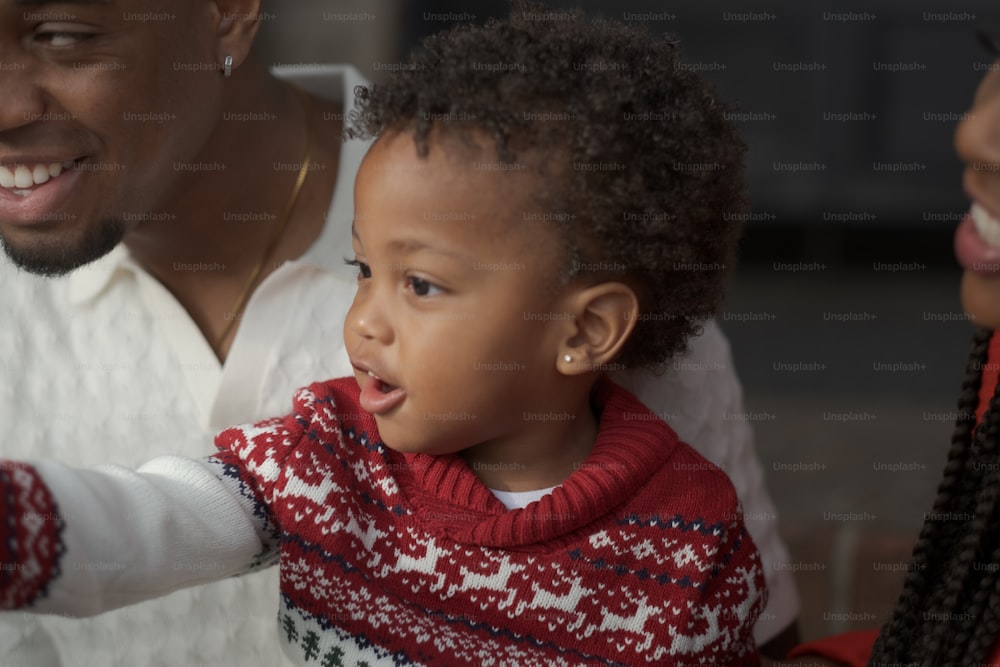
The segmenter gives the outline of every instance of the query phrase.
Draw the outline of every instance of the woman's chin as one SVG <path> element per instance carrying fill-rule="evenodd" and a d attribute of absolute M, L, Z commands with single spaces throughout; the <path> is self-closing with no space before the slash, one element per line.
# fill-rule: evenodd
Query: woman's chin
<path fill-rule="evenodd" d="M 961 289 L 961 297 L 963 308 L 976 326 L 995 330 L 1000 329 L 1000 274 L 985 274 L 965 271 L 962 278 Z"/>

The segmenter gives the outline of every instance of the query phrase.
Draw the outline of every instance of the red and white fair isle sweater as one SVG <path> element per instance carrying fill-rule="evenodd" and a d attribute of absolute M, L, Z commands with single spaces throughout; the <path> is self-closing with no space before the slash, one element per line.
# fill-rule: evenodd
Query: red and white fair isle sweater
<path fill-rule="evenodd" d="M 607 381 L 597 386 L 594 399 L 601 413 L 598 439 L 589 458 L 549 495 L 521 510 L 508 511 L 458 456 L 403 455 L 382 445 L 373 418 L 359 408 L 357 382 L 349 378 L 312 385 L 296 394 L 293 415 L 224 431 L 217 437 L 218 454 L 200 461 L 163 456 L 135 472 L 109 466 L 83 472 L 47 462 L 0 465 L 0 500 L 4 518 L 0 548 L 0 607 L 88 615 L 192 585 L 280 562 L 281 583 L 278 630 L 293 664 L 329 667 L 340 665 L 552 666 L 561 665 L 757 665 L 758 658 L 750 630 L 765 601 L 759 555 L 743 525 L 735 492 L 724 474 L 678 439 L 671 429 L 626 391 Z"/>

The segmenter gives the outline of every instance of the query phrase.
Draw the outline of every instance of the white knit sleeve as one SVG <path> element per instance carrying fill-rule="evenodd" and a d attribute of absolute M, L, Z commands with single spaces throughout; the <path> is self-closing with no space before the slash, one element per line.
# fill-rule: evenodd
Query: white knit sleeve
<path fill-rule="evenodd" d="M 793 575 L 788 565 L 791 557 L 777 529 L 777 512 L 765 484 L 764 473 L 754 447 L 752 430 L 743 405 L 742 389 L 735 371 L 728 342 L 714 321 L 705 323 L 703 334 L 691 340 L 689 354 L 671 361 L 666 373 L 662 375 L 640 372 L 619 373 L 613 378 L 634 393 L 639 399 L 668 423 L 682 439 L 726 472 L 735 488 L 744 512 L 744 522 L 761 555 L 768 589 L 768 604 L 755 625 L 754 634 L 758 643 L 765 643 L 793 622 L 799 614 L 799 598 Z"/>
<path fill-rule="evenodd" d="M 195 460 L 176 457 L 158 457 L 135 471 L 108 465 L 82 471 L 51 462 L 32 462 L 53 497 L 61 525 L 59 571 L 30 607 L 33 611 L 86 616 L 160 596 L 187 587 L 242 573 L 273 562 L 277 556 L 272 527 L 247 486 L 215 459 Z"/>

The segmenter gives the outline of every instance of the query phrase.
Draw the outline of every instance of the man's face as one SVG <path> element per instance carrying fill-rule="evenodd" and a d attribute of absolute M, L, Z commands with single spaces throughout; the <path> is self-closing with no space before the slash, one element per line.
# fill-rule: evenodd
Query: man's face
<path fill-rule="evenodd" d="M 219 71 L 211 16 L 205 3 L 146 0 L 108 0 L 101 2 L 50 2 L 31 0 L 0 0 L 0 165 L 0 239 L 8 255 L 25 269 L 51 275 L 60 274 L 99 257 L 115 246 L 132 225 L 170 204 L 170 193 L 180 175 L 191 173 L 191 166 L 219 118 Z"/>

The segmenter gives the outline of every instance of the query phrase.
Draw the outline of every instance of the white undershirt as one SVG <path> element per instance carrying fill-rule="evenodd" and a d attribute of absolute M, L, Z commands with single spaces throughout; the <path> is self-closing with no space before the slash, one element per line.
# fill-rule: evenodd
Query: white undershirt
<path fill-rule="evenodd" d="M 519 492 L 504 491 L 493 489 L 489 489 L 505 506 L 509 510 L 522 509 L 552 492 L 557 487 L 553 487 Z"/>

